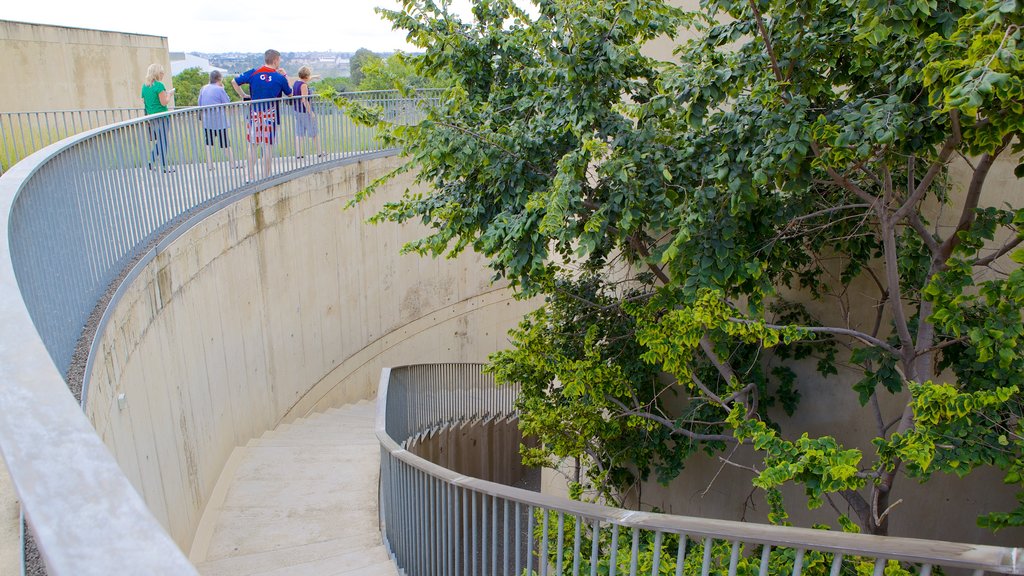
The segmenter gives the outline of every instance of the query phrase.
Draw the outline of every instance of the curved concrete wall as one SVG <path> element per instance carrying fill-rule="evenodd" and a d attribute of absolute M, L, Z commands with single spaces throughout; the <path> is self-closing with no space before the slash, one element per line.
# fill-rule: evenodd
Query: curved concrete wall
<path fill-rule="evenodd" d="M 353 163 L 302 177 L 240 199 L 195 225 L 148 262 L 112 309 L 87 381 L 90 387 L 86 413 L 140 494 L 182 548 L 187 551 L 213 489 L 232 450 L 283 422 L 327 407 L 374 396 L 381 366 L 426 362 L 478 362 L 506 344 L 505 334 L 530 306 L 512 299 L 510 291 L 490 284 L 490 272 L 473 253 L 451 260 L 398 255 L 402 243 L 420 235 L 413 227 L 363 224 L 378 206 L 412 184 L 408 177 L 399 180 L 372 202 L 344 211 L 344 204 L 367 183 L 396 168 L 402 161 L 393 157 Z"/>

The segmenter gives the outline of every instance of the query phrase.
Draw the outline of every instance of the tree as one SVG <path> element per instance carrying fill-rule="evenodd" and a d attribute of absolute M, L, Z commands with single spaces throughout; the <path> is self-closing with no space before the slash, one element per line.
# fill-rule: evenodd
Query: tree
<path fill-rule="evenodd" d="M 398 52 L 385 59 L 368 59 L 361 68 L 362 79 L 358 85 L 358 90 L 365 91 L 430 88 L 440 88 L 446 84 L 443 80 L 425 77 L 416 72 L 415 57 Z"/>
<path fill-rule="evenodd" d="M 175 90 L 174 99 L 176 107 L 198 106 L 198 94 L 204 85 L 209 84 L 209 75 L 210 74 L 197 67 L 186 69 L 174 76 L 174 86 Z M 228 96 L 233 103 L 240 100 L 232 89 L 227 89 Z M 230 84 L 230 76 L 225 75 L 224 81 Z"/>
<path fill-rule="evenodd" d="M 342 77 L 330 77 L 309 83 L 316 94 L 325 95 L 343 93 L 353 90 L 354 86 L 350 78 Z"/>
<path fill-rule="evenodd" d="M 896 503 L 901 482 L 994 467 L 1021 490 L 1016 510 L 981 510 L 979 522 L 994 529 L 1024 525 L 1024 421 L 1022 328 L 1024 207 L 993 205 L 987 175 L 998 158 L 1021 156 L 1024 121 L 1024 11 L 1017 0 L 884 2 L 880 0 L 704 0 L 693 13 L 654 0 L 538 0 L 534 17 L 509 0 L 476 0 L 471 24 L 430 0 L 402 0 L 402 10 L 382 12 L 426 53 L 419 62 L 423 75 L 450 74 L 453 85 L 420 125 L 390 127 L 389 143 L 403 148 L 419 181 L 432 185 L 430 194 L 409 194 L 384 208 L 377 220 L 423 221 L 431 232 L 405 249 L 425 254 L 453 254 L 471 246 L 526 296 L 543 295 L 546 303 L 511 333 L 513 349 L 493 356 L 490 368 L 500 382 L 521 382 L 521 427 L 542 442 L 525 456 L 534 461 L 574 458 L 583 464 L 573 491 L 613 498 L 651 473 L 663 482 L 677 476 L 697 450 L 728 458 L 734 445 L 751 445 L 762 462 L 749 468 L 754 485 L 764 491 L 774 523 L 788 521 L 780 486 L 801 484 L 811 508 L 829 502 L 843 526 L 885 535 Z M 843 390 L 878 428 L 871 444 L 847 446 L 839 436 L 813 436 L 797 428 L 801 391 L 824 386 Z M 680 43 L 676 63 L 656 61 L 639 50 L 649 39 L 694 30 L 697 38 Z M 872 310 L 864 316 L 814 313 L 816 301 Z M 971 175 L 964 191 L 956 191 L 947 166 L 958 157 Z M 855 301 L 848 288 L 856 282 L 874 286 L 874 294 Z M 810 379 L 794 368 L 809 361 L 817 370 Z M 858 374 L 852 381 L 837 374 L 842 365 Z M 957 216 L 948 228 L 939 225 L 943 213 Z"/>
<path fill-rule="evenodd" d="M 380 62 L 381 57 L 369 50 L 364 48 L 359 48 L 350 59 L 350 77 L 353 84 L 358 86 L 362 81 L 364 76 L 363 69 L 369 62 Z"/>
<path fill-rule="evenodd" d="M 174 76 L 173 80 L 175 91 L 174 97 L 175 107 L 181 107 L 196 106 L 198 103 L 198 95 L 201 88 L 209 82 L 209 78 L 208 74 L 197 67 L 186 69 Z"/>

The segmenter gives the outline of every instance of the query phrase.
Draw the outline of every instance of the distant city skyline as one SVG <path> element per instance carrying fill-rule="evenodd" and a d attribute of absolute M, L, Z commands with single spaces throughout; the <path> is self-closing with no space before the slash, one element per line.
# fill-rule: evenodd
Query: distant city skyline
<path fill-rule="evenodd" d="M 167 5 L 155 17 L 152 8 L 127 0 L 108 0 L 100 4 L 68 0 L 41 0 L 37 2 L 8 2 L 0 12 L 0 19 L 63 26 L 162 36 L 167 37 L 170 51 L 215 53 L 238 52 L 261 52 L 271 47 L 284 52 L 307 52 L 318 51 L 353 52 L 361 47 L 377 52 L 412 51 L 416 48 L 406 42 L 404 31 L 392 31 L 390 24 L 373 11 L 375 6 L 396 10 L 401 4 L 396 0 L 303 0 L 292 4 L 266 0 L 247 0 L 243 3 L 183 0 Z M 471 0 L 452 0 L 452 10 L 466 18 L 470 16 Z"/>

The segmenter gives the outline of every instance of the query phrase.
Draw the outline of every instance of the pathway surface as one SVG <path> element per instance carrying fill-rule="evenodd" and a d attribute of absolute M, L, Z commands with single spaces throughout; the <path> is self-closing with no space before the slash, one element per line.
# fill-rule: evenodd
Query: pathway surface
<path fill-rule="evenodd" d="M 374 433 L 374 403 L 364 401 L 285 424 L 235 452 L 224 472 L 190 556 L 203 576 L 284 576 L 397 575 L 397 571 L 382 545 L 378 524 L 377 496 L 380 448 Z"/>
<path fill-rule="evenodd" d="M 4 463 L 0 459 L 0 574 L 21 574 L 20 507 L 14 487 Z"/>

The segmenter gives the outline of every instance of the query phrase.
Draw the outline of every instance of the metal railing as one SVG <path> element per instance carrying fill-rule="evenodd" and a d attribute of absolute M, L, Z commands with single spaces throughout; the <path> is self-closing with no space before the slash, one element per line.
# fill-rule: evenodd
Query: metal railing
<path fill-rule="evenodd" d="M 110 286 L 149 243 L 182 216 L 246 187 L 347 157 L 380 151 L 382 147 L 373 128 L 356 125 L 347 113 L 329 100 L 313 97 L 313 117 L 295 111 L 296 98 L 185 109 L 123 122 L 88 132 L 45 151 L 47 160 L 36 165 L 30 178 L 25 181 L 11 211 L 11 255 L 25 301 L 48 350 L 62 372 L 68 369 L 86 321 Z M 399 98 L 396 93 L 344 94 L 345 98 L 383 110 L 384 117 L 396 122 L 417 122 L 424 98 Z M 295 131 L 313 126 L 314 136 L 298 137 Z M 274 146 L 248 144 L 247 140 L 274 140 Z M 254 130 L 252 116 L 258 114 L 257 122 L 269 122 Z"/>
<path fill-rule="evenodd" d="M 925 576 L 937 568 L 960 568 L 982 573 L 1024 574 L 1024 549 L 854 534 L 638 512 L 563 499 L 460 475 L 412 454 L 403 444 L 423 431 L 513 413 L 515 390 L 495 387 L 476 364 L 443 364 L 384 369 L 378 390 L 377 435 L 381 445 L 380 523 L 385 542 L 398 564 L 410 576 L 529 574 L 577 575 L 700 574 L 785 574 L 795 576 L 806 574 L 893 574 L 897 563 Z"/>
<path fill-rule="evenodd" d="M 88 316 L 134 260 L 149 253 L 148 246 L 199 210 L 210 210 L 237 197 L 355 156 L 373 157 L 382 148 L 373 129 L 357 127 L 343 108 L 318 98 L 313 119 L 301 118 L 291 111 L 291 101 L 274 101 L 276 146 L 271 162 L 247 162 L 247 152 L 265 153 L 268 146 L 252 147 L 245 144 L 252 111 L 266 112 L 265 102 L 185 109 L 93 129 L 41 149 L 2 174 L 0 188 L 0 248 L 0 448 L 45 563 L 53 575 L 163 574 L 188 575 L 196 572 L 126 478 L 68 390 L 64 377 Z M 414 122 L 430 95 L 400 99 L 394 94 L 345 96 L 382 109 L 385 117 L 397 122 Z M 318 151 L 311 138 L 295 141 L 295 127 L 311 119 L 318 130 Z M 218 127 L 212 135 L 208 158 L 204 122 L 226 120 L 224 148 Z M 298 159 L 296 144 L 313 151 Z M 250 135 L 266 136 L 267 129 Z"/>
<path fill-rule="evenodd" d="M 0 175 L 16 163 L 44 147 L 79 133 L 145 116 L 143 108 L 110 108 L 102 109 L 6 112 L 0 112 Z M 404 96 L 395 91 L 377 91 L 342 93 L 338 97 L 371 105 L 380 105 L 397 117 L 419 114 L 415 100 L 435 95 L 440 91 L 427 89 L 418 91 L 416 99 Z M 316 113 L 333 113 L 336 107 L 329 101 L 314 95 L 311 99 L 314 104 Z"/>
<path fill-rule="evenodd" d="M 111 108 L 102 109 L 13 112 L 0 112 L 0 174 L 7 171 L 12 165 L 36 151 L 46 146 L 76 134 L 99 127 L 143 116 L 145 112 L 140 108 Z"/>

